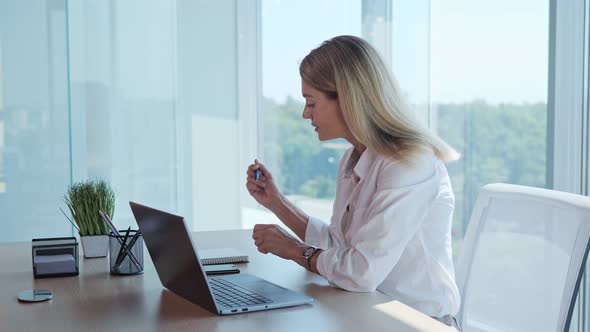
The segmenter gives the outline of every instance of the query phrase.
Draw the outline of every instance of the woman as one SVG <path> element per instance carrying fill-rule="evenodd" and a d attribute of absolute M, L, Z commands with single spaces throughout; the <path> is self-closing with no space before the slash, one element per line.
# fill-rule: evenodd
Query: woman
<path fill-rule="evenodd" d="M 454 276 L 451 243 L 451 231 L 454 196 L 444 163 L 458 158 L 457 153 L 443 141 L 418 124 L 402 101 L 400 90 L 374 48 L 361 38 L 350 36 L 339 36 L 325 42 L 306 56 L 300 66 L 303 97 L 307 100 L 302 118 L 310 120 L 321 141 L 343 138 L 352 144 L 341 160 L 338 173 L 337 191 L 330 225 L 307 215 L 281 194 L 269 170 L 256 160 L 247 170 L 247 190 L 258 202 L 270 210 L 300 238 L 294 238 L 277 225 L 255 225 L 252 238 L 260 252 L 273 254 L 293 261 L 328 280 L 332 285 L 351 291 L 366 292 L 378 290 L 447 324 L 458 328 L 453 317 L 458 311 L 460 299 Z"/>

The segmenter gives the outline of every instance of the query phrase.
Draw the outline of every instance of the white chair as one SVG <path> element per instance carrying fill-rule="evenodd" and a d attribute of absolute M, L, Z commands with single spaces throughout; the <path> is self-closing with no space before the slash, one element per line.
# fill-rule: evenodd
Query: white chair
<path fill-rule="evenodd" d="M 504 184 L 491 184 L 483 187 L 477 199 L 465 237 L 457 268 L 457 281 L 462 298 L 461 308 L 457 317 L 464 332 L 483 331 L 568 331 L 590 243 L 590 197 L 544 189 Z"/>

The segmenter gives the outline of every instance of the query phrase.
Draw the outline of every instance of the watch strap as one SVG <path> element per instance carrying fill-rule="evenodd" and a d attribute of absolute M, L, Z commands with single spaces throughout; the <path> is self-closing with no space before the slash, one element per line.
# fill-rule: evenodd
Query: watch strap
<path fill-rule="evenodd" d="M 309 247 L 305 249 L 305 251 L 309 251 L 310 248 L 313 248 L 313 252 L 312 250 L 311 254 L 307 255 L 304 254 L 304 258 L 306 259 L 306 267 L 310 272 L 311 270 L 311 259 L 319 250 L 319 248 L 311 247 Z"/>

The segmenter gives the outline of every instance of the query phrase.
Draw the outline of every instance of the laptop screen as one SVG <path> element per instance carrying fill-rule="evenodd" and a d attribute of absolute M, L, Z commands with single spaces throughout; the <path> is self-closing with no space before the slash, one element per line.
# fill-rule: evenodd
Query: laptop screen
<path fill-rule="evenodd" d="M 156 269 L 162 285 L 178 295 L 215 313 L 218 312 L 204 272 L 185 223 L 182 217 L 161 211 L 130 201 L 131 208 L 143 237 L 147 248 Z"/>

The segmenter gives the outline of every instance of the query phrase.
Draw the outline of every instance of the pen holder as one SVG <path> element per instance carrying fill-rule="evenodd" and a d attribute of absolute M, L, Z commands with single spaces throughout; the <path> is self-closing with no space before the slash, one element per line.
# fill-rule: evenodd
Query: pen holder
<path fill-rule="evenodd" d="M 109 236 L 109 257 L 110 273 L 114 275 L 135 275 L 143 273 L 144 269 L 143 252 L 143 239 L 140 232 L 135 230 L 126 231 L 120 231 L 120 235 L 116 235 L 112 233 Z"/>

